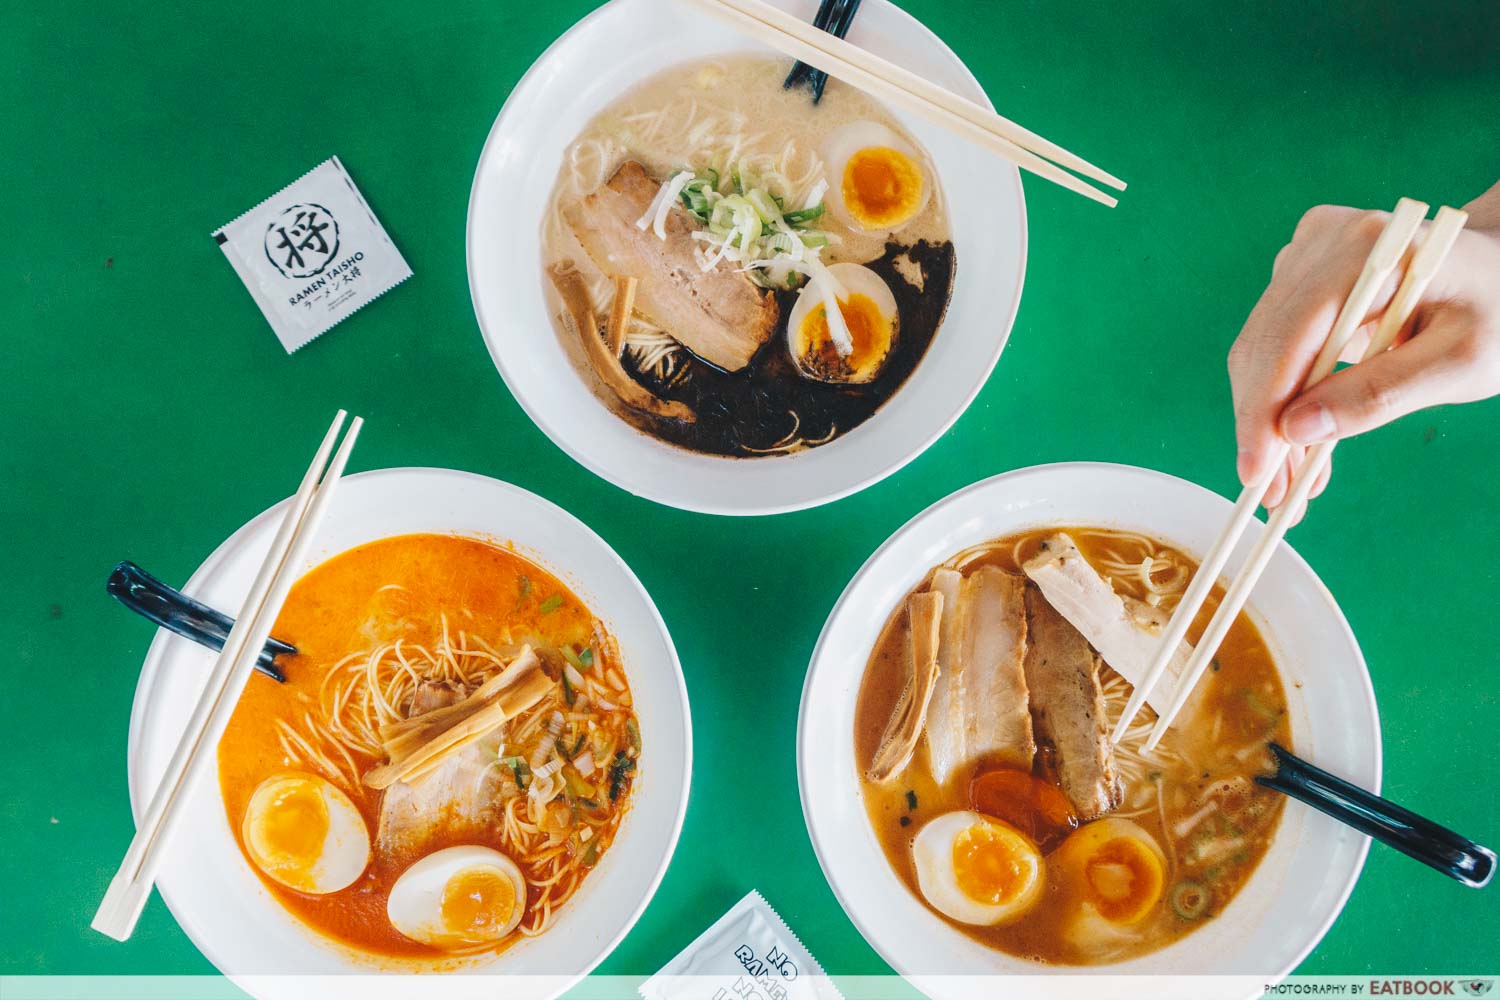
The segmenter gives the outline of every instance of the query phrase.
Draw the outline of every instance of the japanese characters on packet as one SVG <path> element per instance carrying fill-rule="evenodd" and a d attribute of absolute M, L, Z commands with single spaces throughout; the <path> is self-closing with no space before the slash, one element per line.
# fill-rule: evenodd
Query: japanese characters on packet
<path fill-rule="evenodd" d="M 287 351 L 293 352 L 408 277 L 412 272 L 337 157 L 333 157 L 212 234 Z"/>
<path fill-rule="evenodd" d="M 639 989 L 644 1000 L 835 1000 L 841 996 L 811 954 L 758 892 L 752 890 Z"/>

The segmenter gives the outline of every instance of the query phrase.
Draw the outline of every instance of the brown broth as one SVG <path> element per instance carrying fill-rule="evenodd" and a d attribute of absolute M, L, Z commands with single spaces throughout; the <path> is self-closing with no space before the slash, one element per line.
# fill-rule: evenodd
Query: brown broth
<path fill-rule="evenodd" d="M 439 535 L 405 535 L 368 543 L 327 560 L 294 585 L 272 632 L 297 647 L 298 655 L 281 661 L 288 679 L 283 685 L 257 673 L 250 678 L 217 752 L 220 788 L 230 826 L 243 853 L 242 821 L 250 796 L 264 778 L 289 768 L 276 731 L 276 719 L 299 719 L 309 704 L 315 705 L 327 670 L 350 652 L 370 647 L 369 630 L 399 623 L 411 643 L 425 645 L 438 642 L 440 613 L 446 613 L 455 627 L 490 636 L 498 646 L 527 635 L 550 645 L 590 644 L 597 624 L 587 607 L 550 573 L 509 549 L 474 539 Z M 452 956 L 403 936 L 388 922 L 385 903 L 396 878 L 419 857 L 445 847 L 478 842 L 511 854 L 498 828 L 481 840 L 438 830 L 414 851 L 381 851 L 375 843 L 381 794 L 356 789 L 351 796 L 363 815 L 372 838 L 371 863 L 361 877 L 345 889 L 322 896 L 294 891 L 268 877 L 246 856 L 247 862 L 278 902 L 313 929 L 337 941 L 380 956 L 435 959 Z M 595 643 L 597 670 L 619 666 L 610 643 Z M 361 771 L 384 762 L 359 755 Z M 527 911 L 538 902 L 534 885 L 528 892 Z M 498 951 L 517 938 L 513 933 L 488 952 Z M 601 837 L 600 856 L 609 847 L 608 839 Z M 393 598 L 392 584 L 406 588 Z"/>
<path fill-rule="evenodd" d="M 1266 643 L 1246 613 L 1240 613 L 1203 680 L 1202 706 L 1194 726 L 1175 725 L 1160 746 L 1180 758 L 1146 771 L 1146 785 L 1126 783 L 1126 803 L 1114 815 L 1131 814 L 1132 793 L 1149 798 L 1152 808 L 1128 817 L 1149 832 L 1169 855 L 1166 889 L 1153 911 L 1107 947 L 1083 949 L 1067 942 L 1066 927 L 1078 914 L 1051 871 L 1041 901 L 1016 923 L 994 927 L 971 926 L 932 912 L 981 944 L 1034 962 L 1065 965 L 1110 963 L 1154 951 L 1191 932 L 1220 913 L 1251 876 L 1270 845 L 1281 816 L 1283 797 L 1252 782 L 1269 764 L 1263 745 L 1270 740 L 1291 746 L 1284 688 Z M 945 813 L 972 808 L 967 789 L 974 776 L 996 765 L 982 760 L 941 788 L 930 772 L 925 737 L 907 770 L 884 783 L 861 780 L 867 814 L 891 868 L 920 900 L 911 842 L 926 821 Z M 862 769 L 872 760 L 907 672 L 904 601 L 886 622 L 875 644 L 857 695 L 854 734 L 856 760 Z M 1066 530 L 1099 572 L 1110 550 L 1136 552 L 1131 536 L 1102 529 L 1049 527 L 1000 538 L 962 565 L 966 573 L 986 563 L 1017 574 L 1047 535 Z M 1201 841 L 1213 816 L 1185 837 L 1174 836 L 1161 820 L 1162 811 L 1173 825 L 1194 813 L 1203 790 L 1222 779 L 1245 779 L 1250 783 L 1233 822 L 1215 830 L 1216 841 Z M 1187 879 L 1209 890 L 1207 911 L 1195 919 L 1183 919 L 1170 906 L 1171 887 Z M 1144 599 L 1147 593 L 1139 578 L 1107 573 L 1120 593 Z M 1218 586 L 1188 633 L 1195 642 L 1224 594 Z M 1207 843 L 1226 843 L 1237 828 L 1242 842 L 1225 856 L 1197 858 Z M 1048 750 L 1038 752 L 1033 774 L 1055 782 Z M 1197 564 L 1179 551 L 1159 544 L 1158 553 L 1195 569 Z M 1117 676 L 1106 665 L 1100 681 Z"/>

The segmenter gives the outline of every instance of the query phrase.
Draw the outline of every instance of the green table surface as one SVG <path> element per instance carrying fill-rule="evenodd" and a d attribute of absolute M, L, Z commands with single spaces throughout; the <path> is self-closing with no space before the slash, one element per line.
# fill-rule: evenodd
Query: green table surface
<path fill-rule="evenodd" d="M 501 477 L 559 503 L 596 529 L 640 575 L 673 632 L 691 692 L 696 750 L 691 802 L 678 850 L 652 904 L 601 972 L 649 974 L 752 886 L 764 892 L 832 973 L 886 972 L 824 882 L 802 822 L 793 760 L 798 697 L 811 648 L 835 597 L 871 550 L 918 510 L 982 476 L 1039 463 L 1086 458 L 1152 466 L 1232 496 L 1238 489 L 1224 355 L 1302 210 L 1321 201 L 1389 208 L 1401 195 L 1460 205 L 1500 177 L 1500 7 L 1493 3 L 1107 3 L 907 0 L 906 5 L 964 58 L 1002 112 L 1103 164 L 1132 184 L 1113 212 L 1028 177 L 1029 273 L 1010 343 L 983 392 L 950 432 L 895 477 L 826 508 L 771 518 L 727 519 L 675 511 L 633 497 L 578 467 L 527 420 L 497 375 L 475 324 L 466 284 L 463 228 L 472 173 L 491 121 L 519 76 L 591 4 L 373 0 L 357 5 L 63 2 L 11 5 L 0 30 L 0 533 L 10 581 L 0 596 L 0 635 L 7 637 L 0 708 L 7 776 L 0 819 L 0 973 L 200 973 L 212 971 L 156 898 L 128 944 L 93 934 L 87 924 L 132 833 L 124 774 L 131 694 L 153 630 L 106 598 L 102 584 L 113 562 L 128 557 L 178 584 L 235 528 L 287 492 L 337 405 L 368 418 L 352 467 L 445 466 Z M 1382 712 L 1386 794 L 1484 841 L 1500 842 L 1495 644 L 1500 557 L 1500 402 L 1416 414 L 1339 450 L 1334 486 L 1290 537 L 1340 601 L 1366 654 Z M 333 153 L 340 155 L 416 273 L 413 279 L 288 357 L 207 234 Z M 1302 973 L 1482 973 L 1500 970 L 1500 895 L 1467 889 L 1376 845 L 1348 905 Z"/>

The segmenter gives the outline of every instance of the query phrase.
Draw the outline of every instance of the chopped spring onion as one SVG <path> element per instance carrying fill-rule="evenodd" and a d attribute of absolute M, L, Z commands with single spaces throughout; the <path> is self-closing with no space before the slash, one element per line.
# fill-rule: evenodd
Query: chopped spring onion
<path fill-rule="evenodd" d="M 745 196 L 750 205 L 756 210 L 765 225 L 772 228 L 776 228 L 778 223 L 784 223 L 783 214 L 779 206 L 769 193 L 764 188 L 752 188 Z"/>
<path fill-rule="evenodd" d="M 790 212 L 784 214 L 783 218 L 790 225 L 801 225 L 816 220 L 824 214 L 824 206 L 821 202 L 811 207 Z"/>
<path fill-rule="evenodd" d="M 585 687 L 585 682 L 583 676 L 575 667 L 571 662 L 564 665 L 563 676 L 574 688 L 581 689 Z"/>
<path fill-rule="evenodd" d="M 1211 896 L 1210 892 L 1201 884 L 1192 880 L 1184 880 L 1173 887 L 1169 897 L 1171 908 L 1178 917 L 1187 920 L 1197 919 L 1207 911 Z"/>
<path fill-rule="evenodd" d="M 817 257 L 821 248 L 831 244 L 831 234 L 808 227 L 824 215 L 823 197 L 828 185 L 821 178 L 803 197 L 803 206 L 787 212 L 786 197 L 776 192 L 787 190 L 788 180 L 776 171 L 752 177 L 735 163 L 725 172 L 710 168 L 699 172 L 679 171 L 662 185 L 647 211 L 636 223 L 643 230 L 653 228 L 659 238 L 665 239 L 664 223 L 673 203 L 679 203 L 698 225 L 692 237 L 704 245 L 698 252 L 700 269 L 708 272 L 725 260 L 745 268 L 753 262 L 786 258 L 799 262 Z M 749 270 L 750 278 L 764 287 L 795 288 L 806 271 L 776 268 L 769 271 Z"/>
<path fill-rule="evenodd" d="M 577 693 L 574 685 L 569 676 L 570 665 L 565 665 L 563 674 L 561 679 L 564 692 L 565 701 L 570 707 L 575 705 L 577 698 Z M 574 674 L 576 677 L 576 670 Z"/>
<path fill-rule="evenodd" d="M 801 239 L 791 233 L 777 232 L 767 237 L 764 242 L 764 247 L 772 252 L 789 254 L 795 259 L 801 259 L 805 246 Z"/>
<path fill-rule="evenodd" d="M 633 717 L 626 720 L 626 727 L 629 744 L 631 750 L 632 756 L 639 755 L 642 748 L 642 743 L 640 731 L 638 724 Z"/>
<path fill-rule="evenodd" d="M 510 767 L 518 787 L 524 790 L 531 776 L 531 771 L 526 761 L 521 756 L 511 756 L 503 759 L 503 763 Z"/>
<path fill-rule="evenodd" d="M 562 595 L 553 595 L 542 602 L 538 609 L 540 614 L 544 615 L 553 613 L 561 607 L 563 600 Z"/>

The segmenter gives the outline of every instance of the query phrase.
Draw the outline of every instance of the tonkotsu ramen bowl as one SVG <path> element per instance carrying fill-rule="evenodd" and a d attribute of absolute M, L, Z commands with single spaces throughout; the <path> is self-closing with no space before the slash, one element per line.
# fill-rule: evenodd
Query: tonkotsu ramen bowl
<path fill-rule="evenodd" d="M 675 848 L 688 798 L 692 751 L 687 695 L 681 668 L 666 626 L 636 576 L 602 539 L 574 517 L 542 498 L 497 480 L 451 470 L 410 468 L 372 471 L 345 477 L 307 558 L 305 571 L 354 546 L 405 533 L 453 534 L 509 545 L 556 576 L 603 622 L 618 644 L 643 736 L 639 781 L 614 843 L 543 934 L 516 942 L 498 954 L 445 964 L 456 976 L 422 976 L 423 996 L 551 996 L 561 992 L 596 966 L 628 932 L 651 898 Z M 156 884 L 183 931 L 215 966 L 256 996 L 304 996 L 410 994 L 417 981 L 386 976 L 412 971 L 411 965 L 354 951 L 307 928 L 265 889 L 236 844 L 222 799 L 216 769 L 192 791 Z M 136 692 L 129 733 L 129 786 L 133 813 L 139 822 L 214 662 L 214 653 L 162 630 L 149 649 Z M 234 615 L 247 592 L 285 510 L 285 500 L 248 523 L 219 546 L 184 586 L 185 593 Z"/>
<path fill-rule="evenodd" d="M 1189 482 L 1150 470 L 1111 464 L 1067 463 L 1022 469 L 978 482 L 938 502 L 905 524 L 866 561 L 840 597 L 821 632 L 804 686 L 799 719 L 798 772 L 804 816 L 824 874 L 853 923 L 888 963 L 933 996 L 983 995 L 1032 996 L 1249 996 L 1293 970 L 1321 939 L 1344 905 L 1364 863 L 1368 838 L 1290 799 L 1266 856 L 1222 913 L 1193 932 L 1154 952 L 1127 961 L 1097 966 L 1040 965 L 988 947 L 966 936 L 923 904 L 892 871 L 866 815 L 854 753 L 854 713 L 861 677 L 883 622 L 930 569 L 966 547 L 1026 529 L 1051 526 L 1095 526 L 1140 532 L 1162 539 L 1197 559 L 1211 546 L 1232 510 L 1231 502 Z M 1337 604 L 1308 565 L 1285 542 L 1279 546 L 1247 607 L 1275 659 L 1284 684 L 1296 753 L 1377 793 L 1381 776 L 1381 741 L 1374 695 L 1360 650 Z M 1258 521 L 1229 562 L 1226 577 L 1236 572 L 1259 532 Z"/>
<path fill-rule="evenodd" d="M 921 453 L 956 421 L 983 386 L 1006 343 L 1020 300 L 1026 253 L 1025 207 L 1018 168 L 926 121 L 886 104 L 888 110 L 931 156 L 947 202 L 956 257 L 955 279 L 945 318 L 916 371 L 872 417 L 828 444 L 789 455 L 731 458 L 688 451 L 642 432 L 608 409 L 565 353 L 544 300 L 540 224 L 567 146 L 599 111 L 633 85 L 676 64 L 727 52 L 780 56 L 689 4 L 657 0 L 613 0 L 583 19 L 548 48 L 514 89 L 489 133 L 473 182 L 467 224 L 467 265 L 472 301 L 486 344 L 508 388 L 535 424 L 569 455 L 597 475 L 638 496 L 683 509 L 731 515 L 769 514 L 811 507 L 847 496 L 891 474 Z M 983 90 L 956 55 L 919 21 L 885 0 L 866 0 L 847 39 L 988 108 Z M 817 0 L 773 0 L 777 5 L 810 22 Z"/>

